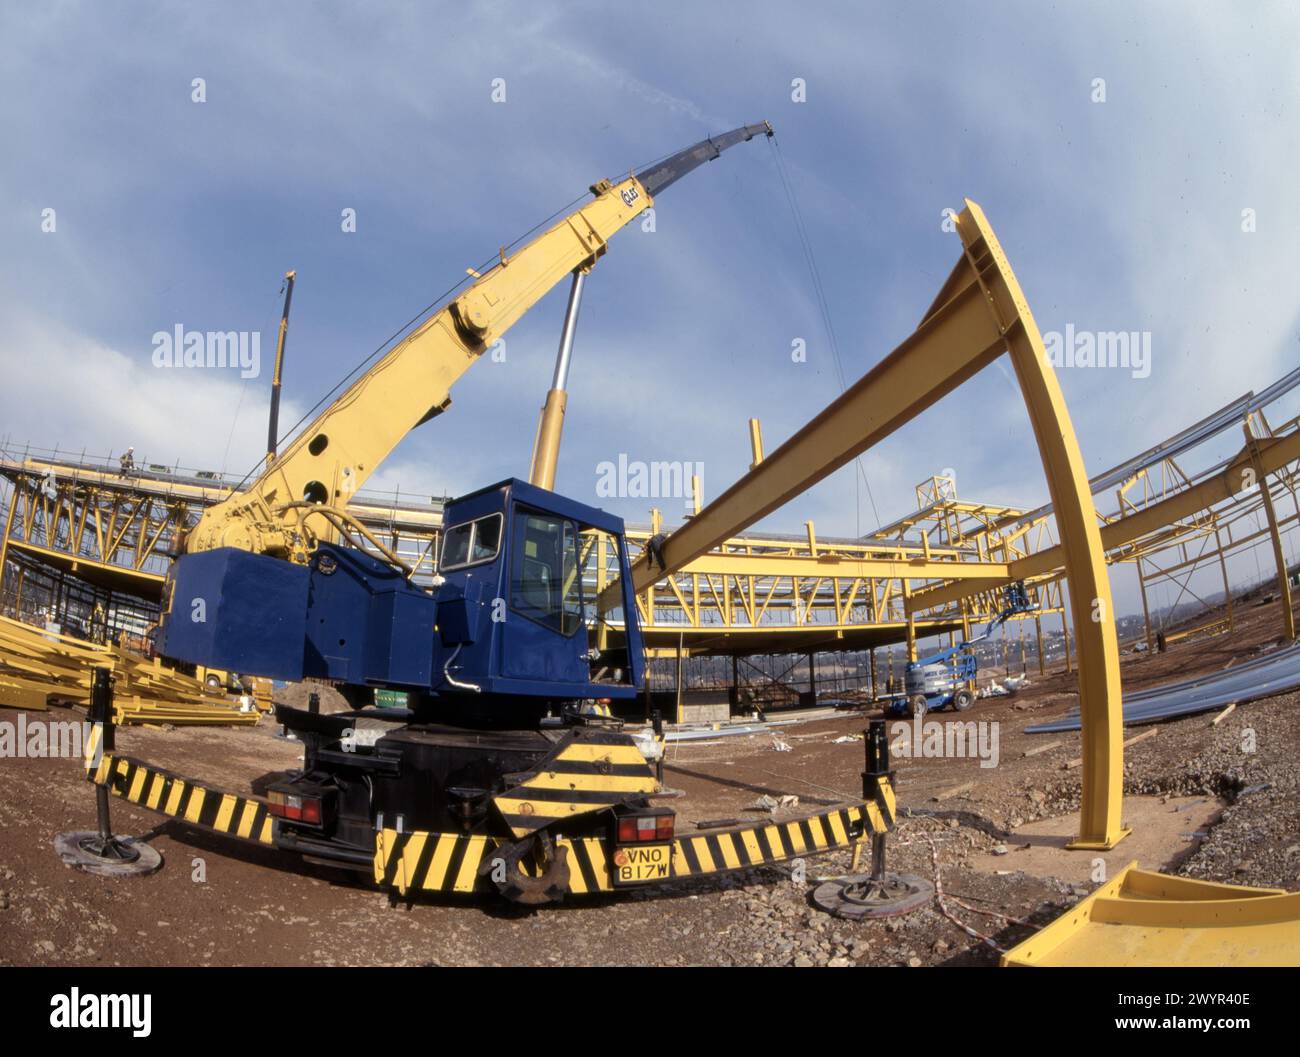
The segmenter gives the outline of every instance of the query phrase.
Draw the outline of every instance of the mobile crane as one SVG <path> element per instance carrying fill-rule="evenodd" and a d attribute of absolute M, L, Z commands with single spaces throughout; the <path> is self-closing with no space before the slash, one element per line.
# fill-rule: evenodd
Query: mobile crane
<path fill-rule="evenodd" d="M 773 133 L 765 122 L 708 139 L 631 176 L 592 184 L 592 199 L 513 253 L 501 249 L 499 260 L 373 365 L 275 457 L 252 486 L 205 510 L 169 571 L 156 645 L 164 657 L 289 681 L 318 677 L 349 688 L 396 688 L 408 694 L 407 709 L 366 708 L 335 715 L 279 706 L 276 718 L 304 744 L 304 767 L 251 799 L 219 792 L 110 752 L 90 764 L 91 778 L 121 796 L 216 831 L 303 854 L 311 860 L 364 870 L 400 892 L 496 890 L 511 900 L 537 905 L 580 893 L 755 865 L 848 843 L 892 826 L 894 802 L 887 775 L 875 799 L 791 822 L 685 837 L 674 835 L 675 813 L 651 803 L 657 777 L 629 734 L 585 705 L 595 699 L 634 700 L 645 666 L 623 520 L 549 491 L 563 405 L 549 393 L 534 454 L 533 481 L 503 480 L 445 505 L 439 570 L 431 591 L 413 582 L 408 568 L 345 512 L 347 501 L 408 431 L 448 409 L 451 385 L 516 321 L 567 274 L 579 280 L 606 253 L 609 237 L 644 211 L 672 183 L 735 144 Z M 598 533 L 612 541 L 613 568 L 595 571 L 602 606 L 586 583 L 586 542 Z M 360 744 L 354 729 L 361 718 L 380 721 L 387 731 L 371 744 Z M 618 648 L 593 633 L 601 621 L 622 631 Z"/>

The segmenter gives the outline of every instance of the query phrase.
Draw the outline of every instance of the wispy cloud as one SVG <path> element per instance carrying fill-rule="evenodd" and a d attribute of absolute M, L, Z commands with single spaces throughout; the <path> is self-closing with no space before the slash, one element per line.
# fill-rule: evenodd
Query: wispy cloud
<path fill-rule="evenodd" d="M 1090 469 L 1097 471 L 1155 442 L 1249 388 L 1262 388 L 1295 362 L 1300 324 L 1293 287 L 1300 237 L 1291 184 L 1299 168 L 1300 16 L 1283 3 L 1251 9 L 1106 3 L 1077 9 L 1001 4 L 953 29 L 948 5 L 871 9 L 850 3 L 760 10 L 742 21 L 709 5 L 687 6 L 692 33 L 675 17 L 600 18 L 589 5 L 309 7 L 65 4 L 0 11 L 0 121 L 7 133 L 0 169 L 1 431 L 34 443 L 148 447 L 162 461 L 251 466 L 260 454 L 266 383 L 170 377 L 148 365 L 150 334 L 173 325 L 243 330 L 273 325 L 279 275 L 299 270 L 285 387 L 296 407 L 309 405 L 416 309 L 489 254 L 597 180 L 741 121 L 773 120 L 815 251 L 848 379 L 863 373 L 913 328 L 957 254 L 939 216 L 968 194 L 987 208 L 1043 329 L 1150 330 L 1153 374 L 1143 381 L 1117 371 L 1062 370 L 1061 380 Z M 748 143 L 663 195 L 654 232 L 623 231 L 591 276 L 579 334 L 559 484 L 580 494 L 610 451 L 706 461 L 706 493 L 715 495 L 749 465 L 745 419 L 762 418 L 770 450 L 838 394 L 835 370 L 771 149 Z M 475 367 L 455 389 L 453 411 L 404 440 L 373 482 L 419 492 L 455 491 L 525 470 L 563 308 L 563 292 L 551 296 L 510 333 L 508 363 Z M 871 453 L 867 466 L 883 520 L 913 506 L 911 483 L 951 467 L 967 497 L 1032 505 L 1047 496 L 1025 416 L 1005 371 L 993 367 Z M 810 515 L 824 534 L 849 534 L 873 519 L 855 506 L 853 473 L 843 471 L 769 522 L 792 532 Z M 357 209 L 357 233 L 340 231 L 341 209 Z M 57 209 L 58 233 L 40 231 L 43 208 Z M 647 504 L 626 500 L 619 512 L 643 521 Z M 206 79 L 207 103 L 190 102 L 193 78 Z M 794 338 L 810 349 L 806 365 L 789 359 Z M 807 103 L 792 102 L 792 79 L 806 81 Z M 495 78 L 508 85 L 508 103 L 491 102 Z M 1106 102 L 1090 100 L 1093 79 L 1106 79 Z M 1256 210 L 1256 231 L 1240 230 L 1245 208 Z"/>

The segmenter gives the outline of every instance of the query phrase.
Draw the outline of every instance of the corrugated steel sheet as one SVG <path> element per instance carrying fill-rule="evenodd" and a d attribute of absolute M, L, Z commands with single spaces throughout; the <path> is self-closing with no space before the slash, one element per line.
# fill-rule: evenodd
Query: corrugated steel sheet
<path fill-rule="evenodd" d="M 1227 670 L 1125 695 L 1123 703 L 1123 721 L 1125 725 L 1139 725 L 1222 708 L 1233 702 L 1243 702 L 1300 688 L 1300 644 L 1293 645 L 1236 665 Z M 1026 733 L 1053 733 L 1080 729 L 1080 717 L 1075 713 L 1060 720 L 1027 728 Z"/>

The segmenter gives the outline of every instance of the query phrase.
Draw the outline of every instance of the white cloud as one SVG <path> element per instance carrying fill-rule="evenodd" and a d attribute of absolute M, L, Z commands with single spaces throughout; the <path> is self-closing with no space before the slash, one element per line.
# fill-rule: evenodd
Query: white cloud
<path fill-rule="evenodd" d="M 773 120 L 810 230 L 850 382 L 908 334 L 957 253 L 938 216 L 967 193 L 986 207 L 1043 328 L 1151 330 L 1155 357 L 1151 379 L 1066 369 L 1060 376 L 1090 471 L 1096 473 L 1280 374 L 1296 360 L 1295 277 L 1300 236 L 1291 183 L 1300 166 L 1300 139 L 1290 134 L 1300 93 L 1300 16 L 1276 3 L 1246 15 L 1225 7 L 1091 5 L 1086 9 L 996 8 L 963 23 L 960 50 L 932 7 L 768 9 L 745 19 L 697 4 L 686 36 L 673 19 L 596 19 L 589 8 L 541 4 L 432 11 L 420 5 L 324 10 L 65 6 L 0 13 L 0 120 L 10 132 L 0 167 L 4 286 L 2 427 L 14 439 L 119 450 L 129 442 L 159 461 L 244 468 L 257 462 L 264 434 L 265 385 L 224 378 L 156 373 L 122 335 L 152 332 L 161 318 L 262 320 L 250 277 L 300 267 L 288 391 L 308 404 L 406 313 L 409 290 L 440 289 L 478 254 L 513 236 L 592 180 L 742 121 Z M 715 495 L 748 466 L 745 418 L 762 418 L 770 450 L 839 392 L 786 203 L 765 145 L 749 143 L 667 194 L 654 237 L 625 231 L 592 276 L 580 330 L 560 484 L 586 490 L 594 463 L 616 451 L 706 460 L 706 493 Z M 558 292 L 510 334 L 511 367 L 478 366 L 455 388 L 453 410 L 405 440 L 367 487 L 456 493 L 525 469 L 564 301 Z M 1005 370 L 988 371 L 871 453 L 867 465 L 882 521 L 912 508 L 914 482 L 951 465 L 964 498 L 1032 505 L 1047 498 L 1026 418 Z M 854 473 L 842 471 L 769 521 L 788 532 L 812 516 L 824 534 L 846 534 L 875 520 L 853 510 Z M 58 204 L 60 234 L 32 240 L 33 209 Z M 340 205 L 358 205 L 362 231 L 351 243 L 336 233 Z M 789 370 L 788 341 L 797 334 L 816 352 L 805 371 Z M 487 91 L 495 75 L 510 81 L 510 103 L 493 107 Z M 209 103 L 188 103 L 190 77 L 208 77 Z M 808 78 L 808 104 L 790 103 L 791 77 Z M 1088 101 L 1093 76 L 1108 78 L 1107 103 Z M 1239 232 L 1243 207 L 1257 209 L 1258 231 Z"/>
<path fill-rule="evenodd" d="M 264 457 L 269 385 L 267 378 L 240 380 L 237 369 L 154 368 L 146 356 L 130 355 L 55 323 L 20 312 L 10 305 L 0 325 L 0 345 L 6 349 L 1 415 L 10 445 L 52 448 L 100 457 L 120 454 L 129 446 L 135 448 L 137 460 L 241 474 Z M 301 411 L 288 401 L 282 403 L 282 421 L 293 421 Z"/>

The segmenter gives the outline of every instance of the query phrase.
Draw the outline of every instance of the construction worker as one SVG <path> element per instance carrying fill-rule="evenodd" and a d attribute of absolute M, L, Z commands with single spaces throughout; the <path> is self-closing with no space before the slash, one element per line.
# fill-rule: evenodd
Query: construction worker
<path fill-rule="evenodd" d="M 128 447 L 127 451 L 120 457 L 121 474 L 127 477 L 134 468 L 133 447 Z"/>
<path fill-rule="evenodd" d="M 649 538 L 646 545 L 647 561 L 647 566 L 652 572 L 657 561 L 661 570 L 666 571 L 666 563 L 663 553 L 663 548 L 666 542 L 666 534 L 658 533 Z"/>

